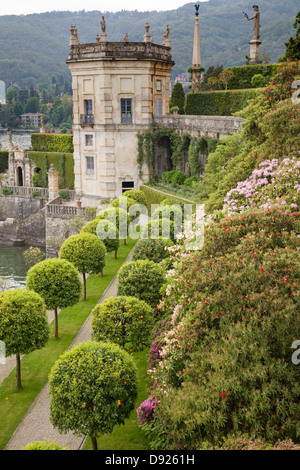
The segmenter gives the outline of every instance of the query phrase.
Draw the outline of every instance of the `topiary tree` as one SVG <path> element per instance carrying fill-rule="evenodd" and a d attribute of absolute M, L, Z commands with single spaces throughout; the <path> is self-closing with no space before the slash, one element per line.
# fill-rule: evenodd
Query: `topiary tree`
<path fill-rule="evenodd" d="M 136 203 L 144 205 L 146 208 L 147 204 L 147 199 L 145 193 L 141 190 L 136 190 L 132 189 L 132 190 L 125 191 L 122 195 L 132 199 L 133 199 L 137 202 Z"/>
<path fill-rule="evenodd" d="M 137 394 L 137 374 L 135 364 L 128 353 L 115 344 L 107 342 L 96 342 L 90 341 L 74 347 L 69 351 L 65 352 L 55 364 L 51 371 L 49 378 L 50 406 L 50 421 L 62 434 L 71 431 L 77 435 L 91 436 L 93 450 L 97 450 L 97 437 L 102 434 L 111 433 L 115 425 L 124 423 L 124 419 L 128 418 L 135 405 Z"/>
<path fill-rule="evenodd" d="M 128 227 L 131 221 L 131 219 L 125 210 L 118 207 L 110 206 L 106 208 L 101 210 L 97 214 L 97 218 L 109 220 L 111 222 L 118 228 L 121 239 L 124 239 L 124 243 L 126 242 L 128 230 Z"/>
<path fill-rule="evenodd" d="M 116 199 L 114 199 L 111 203 L 111 205 L 116 208 L 120 208 L 126 211 L 133 205 L 136 204 L 136 201 L 128 196 L 124 196 L 124 195 Z"/>
<path fill-rule="evenodd" d="M 0 341 L 4 342 L 7 356 L 16 355 L 16 367 L 17 389 L 22 390 L 21 371 L 21 355 L 27 354 L 34 350 L 44 347 L 48 340 L 50 334 L 45 302 L 40 295 L 27 289 L 18 289 L 14 290 L 9 290 L 0 294 Z"/>
<path fill-rule="evenodd" d="M 27 288 L 32 290 L 41 295 L 45 302 L 48 310 L 54 310 L 55 326 L 55 339 L 58 339 L 58 309 L 73 305 L 79 302 L 82 292 L 82 285 L 78 271 L 73 264 L 66 260 L 63 259 L 51 258 L 38 263 L 29 270 L 27 275 L 26 282 Z"/>
<path fill-rule="evenodd" d="M 140 238 L 137 242 L 134 248 L 133 252 L 132 261 L 143 260 L 147 259 L 158 263 L 169 256 L 168 248 L 175 244 L 169 239 L 162 238 L 152 239 L 144 239 Z"/>
<path fill-rule="evenodd" d="M 117 294 L 121 296 L 133 296 L 143 300 L 151 306 L 155 308 L 160 299 L 160 290 L 165 281 L 165 272 L 162 267 L 152 261 L 146 260 L 139 260 L 130 262 L 124 264 L 119 271 L 118 278 L 118 287 Z"/>
<path fill-rule="evenodd" d="M 26 264 L 32 266 L 39 262 L 40 262 L 45 259 L 45 254 L 40 248 L 36 247 L 29 247 L 29 248 L 25 250 L 23 254 L 24 258 Z"/>
<path fill-rule="evenodd" d="M 266 78 L 261 74 L 255 74 L 251 79 L 251 85 L 256 88 L 258 87 L 262 87 L 266 85 Z"/>
<path fill-rule="evenodd" d="M 21 450 L 35 450 L 33 451 L 39 450 L 43 450 L 47 451 L 52 450 L 69 450 L 69 448 L 53 441 L 47 440 L 43 440 L 45 441 L 34 441 L 21 448 Z"/>
<path fill-rule="evenodd" d="M 105 245 L 107 252 L 115 251 L 115 258 L 117 258 L 117 253 L 119 248 L 120 242 L 119 231 L 117 227 L 110 221 L 105 219 L 101 219 L 97 217 L 97 218 L 87 224 L 82 228 L 81 233 L 90 233 L 97 236 L 102 240 Z"/>
<path fill-rule="evenodd" d="M 141 351 L 150 346 L 151 342 L 151 335 L 153 327 L 153 310 L 146 302 L 142 301 L 135 297 L 125 296 L 119 296 L 115 298 L 111 297 L 105 300 L 102 304 L 98 304 L 92 311 L 92 338 L 97 341 L 111 341 L 119 345 L 124 349 L 136 351 Z"/>
<path fill-rule="evenodd" d="M 178 108 L 178 113 L 180 114 L 184 114 L 185 97 L 185 93 L 182 84 L 178 82 L 174 84 L 173 90 L 171 95 L 170 104 L 170 109 L 175 106 L 179 107 Z"/>
<path fill-rule="evenodd" d="M 150 220 L 147 224 L 143 226 L 141 233 L 141 238 L 150 238 L 154 239 L 159 238 L 169 238 L 175 243 L 176 239 L 176 235 L 181 232 L 181 226 L 176 225 L 177 229 L 175 233 L 175 228 L 174 221 L 169 218 L 164 217 L 160 218 L 157 215 L 157 218 Z"/>
<path fill-rule="evenodd" d="M 103 276 L 103 269 L 105 265 L 106 248 L 103 242 L 95 235 L 87 233 L 79 233 L 81 234 L 74 235 L 68 238 L 63 244 L 60 251 L 60 258 L 65 259 L 74 264 L 74 265 L 83 276 L 84 298 L 84 302 L 86 299 L 86 275 L 93 273 L 101 273 Z"/>

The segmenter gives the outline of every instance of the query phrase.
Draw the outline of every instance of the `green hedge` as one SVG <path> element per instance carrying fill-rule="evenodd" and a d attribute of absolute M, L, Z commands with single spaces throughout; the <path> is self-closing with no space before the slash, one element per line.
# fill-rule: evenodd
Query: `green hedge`
<path fill-rule="evenodd" d="M 5 172 L 8 168 L 8 158 L 9 154 L 7 150 L 3 151 L 0 151 L 0 173 L 1 173 Z"/>
<path fill-rule="evenodd" d="M 251 89 L 249 90 L 231 90 L 225 91 L 203 92 L 189 93 L 186 98 L 185 113 L 188 115 L 209 115 L 213 116 L 217 115 L 222 116 L 230 116 L 246 107 L 249 100 L 255 98 L 257 89 Z"/>
<path fill-rule="evenodd" d="M 38 152 L 53 152 L 72 153 L 74 149 L 73 146 L 73 134 L 54 134 L 38 133 L 31 135 L 31 142 L 32 150 Z"/>
<path fill-rule="evenodd" d="M 28 157 L 33 161 L 37 168 L 40 168 L 39 177 L 39 182 L 38 186 L 43 187 L 47 187 L 47 173 L 52 163 L 59 174 L 59 186 L 61 189 L 64 188 L 73 189 L 74 185 L 74 161 L 72 153 L 44 152 L 28 152 Z"/>
<path fill-rule="evenodd" d="M 140 189 L 141 190 L 145 193 L 147 201 L 147 208 L 149 212 L 149 216 L 151 213 L 151 205 L 158 204 L 158 205 L 162 202 L 166 200 L 169 196 L 165 193 L 162 193 L 155 190 L 150 187 L 146 186 L 141 186 Z M 169 197 L 170 198 L 174 201 L 174 204 L 187 204 L 187 201 L 170 194 Z"/>
<path fill-rule="evenodd" d="M 260 64 L 258 65 L 250 65 L 231 67 L 227 69 L 234 73 L 234 77 L 229 81 L 228 85 L 228 89 L 232 90 L 249 88 L 253 88 L 253 85 L 251 84 L 251 80 L 254 75 L 259 74 L 263 75 L 266 79 L 267 84 L 275 74 L 279 65 L 277 64 Z"/>

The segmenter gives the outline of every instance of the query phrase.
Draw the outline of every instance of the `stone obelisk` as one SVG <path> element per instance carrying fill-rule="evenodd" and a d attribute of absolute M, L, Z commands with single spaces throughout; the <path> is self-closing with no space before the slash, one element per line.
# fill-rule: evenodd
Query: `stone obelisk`
<path fill-rule="evenodd" d="M 193 50 L 192 68 L 191 69 L 192 84 L 191 91 L 193 92 L 197 92 L 201 90 L 201 75 L 202 71 L 201 64 L 200 41 L 199 22 L 199 5 L 195 5 L 196 10 L 195 17 L 194 37 Z"/>

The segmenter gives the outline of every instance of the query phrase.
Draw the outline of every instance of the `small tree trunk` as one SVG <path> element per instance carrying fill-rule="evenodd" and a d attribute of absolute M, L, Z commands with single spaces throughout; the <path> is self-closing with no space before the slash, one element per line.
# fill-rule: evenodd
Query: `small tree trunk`
<path fill-rule="evenodd" d="M 55 321 L 55 339 L 58 339 L 58 309 L 56 308 L 54 309 Z"/>
<path fill-rule="evenodd" d="M 115 256 L 114 256 L 116 260 L 117 258 L 117 250 L 115 250 L 114 254 L 115 252 Z"/>
<path fill-rule="evenodd" d="M 18 353 L 16 356 L 16 370 L 17 388 L 18 390 L 22 390 L 23 389 L 21 381 L 21 361 L 20 356 Z"/>
<path fill-rule="evenodd" d="M 97 439 L 96 438 L 91 436 L 92 448 L 94 450 L 98 450 L 97 441 Z"/>
<path fill-rule="evenodd" d="M 128 244 L 127 243 L 127 239 L 125 237 L 124 241 L 124 245 Z"/>
<path fill-rule="evenodd" d="M 86 277 L 84 272 L 83 275 L 83 279 L 84 293 L 83 300 L 86 301 Z"/>

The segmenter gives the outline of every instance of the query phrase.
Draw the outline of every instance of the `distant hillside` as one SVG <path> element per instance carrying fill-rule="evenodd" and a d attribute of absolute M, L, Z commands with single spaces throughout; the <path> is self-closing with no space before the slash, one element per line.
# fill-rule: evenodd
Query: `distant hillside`
<path fill-rule="evenodd" d="M 66 62 L 69 46 L 70 24 L 77 25 L 80 42 L 94 42 L 96 36 L 100 31 L 101 11 L 88 12 L 82 11 L 78 12 L 53 12 L 37 14 L 0 16 L 0 80 L 4 80 L 7 85 L 14 83 L 29 86 L 45 81 L 50 82 L 53 76 L 70 77 Z M 234 0 L 210 0 L 200 5 L 200 31 L 202 64 L 206 69 L 211 65 L 223 64 L 224 67 L 245 64 L 245 56 L 249 54 L 249 41 L 252 37 L 252 22 L 247 22 L 242 11 L 252 14 L 252 4 Z M 191 66 L 194 22 L 194 3 L 189 3 L 180 8 L 165 12 L 148 12 L 126 11 L 105 14 L 107 24 L 108 40 L 121 42 L 128 31 L 130 41 L 143 41 L 144 23 L 148 21 L 153 42 L 162 43 L 166 24 L 169 24 L 173 57 L 176 63 L 173 69 L 172 76 L 185 71 Z M 261 54 L 267 53 L 274 62 L 285 52 L 284 43 L 294 34 L 293 23 L 299 8 L 299 0 L 264 0 L 264 5 L 260 7 L 261 13 Z"/>

